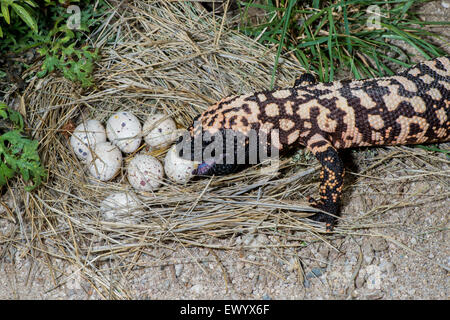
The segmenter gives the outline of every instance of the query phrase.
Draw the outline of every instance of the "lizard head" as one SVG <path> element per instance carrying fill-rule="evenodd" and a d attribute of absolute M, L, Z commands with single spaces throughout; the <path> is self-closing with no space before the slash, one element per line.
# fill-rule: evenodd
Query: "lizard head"
<path fill-rule="evenodd" d="M 237 139 L 234 138 L 235 135 L 233 131 L 225 128 L 206 128 L 202 125 L 201 116 L 195 118 L 193 123 L 183 135 L 178 138 L 177 145 L 178 154 L 181 158 L 197 162 L 197 167 L 193 172 L 194 175 L 204 175 L 208 176 L 215 175 L 226 175 L 237 171 L 240 166 L 237 160 L 238 147 L 236 148 Z"/>
<path fill-rule="evenodd" d="M 274 155 L 272 147 L 278 146 L 278 130 L 272 130 L 273 125 L 268 127 L 262 127 L 256 115 L 259 111 L 253 95 L 247 94 L 246 95 L 226 97 L 195 118 L 192 124 L 187 130 L 184 135 L 180 137 L 177 143 L 177 149 L 179 156 L 185 159 L 197 162 L 199 166 L 194 170 L 193 175 L 224 175 L 235 172 L 247 165 L 258 163 Z M 272 136 L 277 139 L 272 140 Z"/>

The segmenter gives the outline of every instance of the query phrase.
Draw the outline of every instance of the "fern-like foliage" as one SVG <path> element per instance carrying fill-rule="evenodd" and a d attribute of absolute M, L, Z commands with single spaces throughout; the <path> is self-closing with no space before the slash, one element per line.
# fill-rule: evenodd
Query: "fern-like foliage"
<path fill-rule="evenodd" d="M 32 140 L 25 136 L 23 131 L 24 125 L 23 119 L 20 113 L 9 108 L 4 103 L 0 102 L 0 118 L 11 123 L 13 128 L 0 135 L 0 186 L 6 185 L 7 180 L 19 173 L 25 181 L 33 180 L 33 184 L 25 187 L 25 191 L 30 191 L 40 185 L 47 175 L 45 170 L 41 164 L 38 152 L 38 141 Z"/>

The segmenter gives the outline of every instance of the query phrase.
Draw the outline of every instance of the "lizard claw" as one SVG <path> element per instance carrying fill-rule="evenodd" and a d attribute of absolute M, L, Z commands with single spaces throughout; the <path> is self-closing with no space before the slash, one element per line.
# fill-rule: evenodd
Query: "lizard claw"
<path fill-rule="evenodd" d="M 325 222 L 326 226 L 326 231 L 330 233 L 333 229 L 335 225 L 337 220 L 336 217 L 335 217 L 330 214 L 319 212 L 321 213 L 317 213 L 312 216 L 308 217 L 309 219 L 320 222 Z M 319 209 L 326 212 L 332 211 L 321 201 L 318 201 L 311 197 L 308 197 L 308 200 L 312 207 Z"/>
<path fill-rule="evenodd" d="M 318 203 L 313 197 L 309 196 L 308 195 L 307 200 L 311 205 L 311 206 L 316 207 L 314 206 L 318 205 Z"/>

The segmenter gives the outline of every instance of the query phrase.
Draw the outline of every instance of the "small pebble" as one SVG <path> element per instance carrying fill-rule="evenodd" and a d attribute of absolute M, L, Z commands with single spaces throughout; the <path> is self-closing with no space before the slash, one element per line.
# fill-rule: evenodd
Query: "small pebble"
<path fill-rule="evenodd" d="M 294 271 L 297 267 L 297 260 L 293 257 L 292 256 L 289 260 L 289 264 L 288 262 L 286 268 L 288 272 L 290 272 Z"/>
<path fill-rule="evenodd" d="M 256 256 L 255 256 L 251 254 L 250 253 L 247 257 L 247 259 L 251 261 L 255 261 L 256 260 Z"/>
<path fill-rule="evenodd" d="M 356 289 L 352 291 L 351 296 L 351 297 L 355 299 L 358 298 L 358 297 L 360 293 L 358 292 L 360 291 Z"/>
<path fill-rule="evenodd" d="M 372 248 L 372 247 L 369 242 L 365 241 L 362 245 L 361 247 L 363 255 L 364 262 L 368 265 L 372 263 L 374 259 L 374 251 Z"/>
<path fill-rule="evenodd" d="M 372 254 L 368 254 L 364 255 L 364 259 L 363 257 L 365 263 L 368 265 L 372 263 L 374 259 L 373 251 L 372 250 Z"/>
<path fill-rule="evenodd" d="M 251 245 L 254 241 L 255 239 L 255 235 L 253 234 L 248 234 L 243 237 L 243 244 L 247 246 Z"/>
<path fill-rule="evenodd" d="M 310 288 L 311 284 L 309 280 L 307 279 L 305 279 L 303 283 L 303 286 L 306 288 Z"/>
<path fill-rule="evenodd" d="M 163 283 L 163 288 L 164 290 L 168 290 L 170 286 L 170 280 L 166 279 Z"/>
<path fill-rule="evenodd" d="M 203 293 L 201 292 L 204 291 L 203 286 L 201 284 L 197 284 L 195 285 L 194 285 L 189 289 L 193 292 L 197 294 Z"/>
<path fill-rule="evenodd" d="M 176 264 L 175 267 L 175 274 L 177 278 L 180 276 L 184 268 L 183 264 Z"/>
<path fill-rule="evenodd" d="M 359 274 L 355 281 L 355 285 L 358 289 L 363 287 L 365 283 L 365 281 L 366 281 L 364 276 L 360 274 Z"/>
<path fill-rule="evenodd" d="M 309 279 L 319 277 L 326 271 L 326 268 L 320 268 L 314 267 L 316 268 L 312 268 L 311 271 L 306 274 L 306 278 Z"/>
<path fill-rule="evenodd" d="M 330 250 L 328 249 L 330 248 L 324 247 L 318 251 L 319 257 L 318 257 L 319 259 L 318 263 L 320 268 L 326 268 L 328 264 L 327 261 L 328 261 L 328 257 Z"/>
<path fill-rule="evenodd" d="M 386 272 L 390 274 L 391 274 L 395 271 L 396 267 L 395 266 L 392 262 L 388 261 L 382 261 L 384 262 L 380 263 L 380 268 L 382 272 Z"/>
<path fill-rule="evenodd" d="M 376 252 L 384 251 L 384 250 L 388 249 L 388 244 L 386 240 L 380 237 L 373 237 L 370 242 L 373 249 Z"/>
<path fill-rule="evenodd" d="M 365 298 L 371 300 L 375 300 L 384 298 L 383 297 L 383 292 L 381 290 L 377 289 L 376 290 L 372 290 L 368 293 L 366 294 Z"/>
<path fill-rule="evenodd" d="M 375 265 L 370 265 L 366 267 L 367 275 L 367 288 L 370 289 L 380 289 L 381 283 L 381 271 L 379 266 Z"/>

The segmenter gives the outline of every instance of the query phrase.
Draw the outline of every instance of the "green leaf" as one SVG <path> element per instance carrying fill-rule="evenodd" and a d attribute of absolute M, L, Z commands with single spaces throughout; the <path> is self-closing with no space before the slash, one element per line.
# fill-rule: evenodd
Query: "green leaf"
<path fill-rule="evenodd" d="M 1 163 L 0 166 L 0 186 L 4 185 L 6 183 L 7 179 L 9 179 L 13 177 L 16 171 L 8 167 L 6 163 Z"/>
<path fill-rule="evenodd" d="M 39 6 L 32 1 L 30 0 L 25 0 L 23 1 L 32 7 L 36 8 L 37 7 Z"/>
<path fill-rule="evenodd" d="M 42 78 L 47 74 L 47 70 L 42 70 L 38 72 L 37 71 L 36 75 L 38 78 Z"/>
<path fill-rule="evenodd" d="M 38 53 L 43 56 L 47 54 L 49 50 L 48 49 L 46 46 L 44 46 L 38 49 L 37 50 Z"/>
<path fill-rule="evenodd" d="M 314 7 L 312 8 L 318 9 L 319 5 L 319 0 L 314 0 L 312 6 Z"/>
<path fill-rule="evenodd" d="M 60 65 L 60 62 L 57 57 L 50 55 L 48 56 L 47 56 L 42 66 L 42 70 L 46 70 L 45 71 L 50 73 L 51 72 L 57 67 Z"/>
<path fill-rule="evenodd" d="M 38 30 L 37 24 L 35 20 L 29 13 L 25 8 L 17 4 L 13 3 L 11 5 L 13 9 L 24 22 L 35 32 L 39 31 Z"/>
<path fill-rule="evenodd" d="M 10 130 L 0 136 L 0 186 L 4 185 L 8 179 L 12 178 L 15 174 L 19 173 L 26 182 L 32 179 L 34 184 L 25 187 L 25 191 L 30 191 L 38 186 L 47 174 L 45 170 L 41 165 L 38 151 L 38 141 L 30 139 L 22 135 L 23 119 L 20 113 L 7 107 L 5 103 L 0 103 L 0 116 L 20 127 L 20 129 Z"/>
<path fill-rule="evenodd" d="M 14 110 L 10 109 L 9 110 L 9 119 L 17 126 L 20 131 L 23 130 L 24 124 L 22 115 L 18 112 Z"/>
<path fill-rule="evenodd" d="M 9 23 L 10 25 L 10 18 L 8 4 L 4 2 L 2 2 L 1 5 L 1 11 L 4 18 L 8 25 Z"/>
<path fill-rule="evenodd" d="M 450 155 L 450 150 L 447 150 L 441 149 L 436 146 L 428 146 L 418 145 L 415 147 L 430 151 L 440 152 L 445 154 Z"/>

